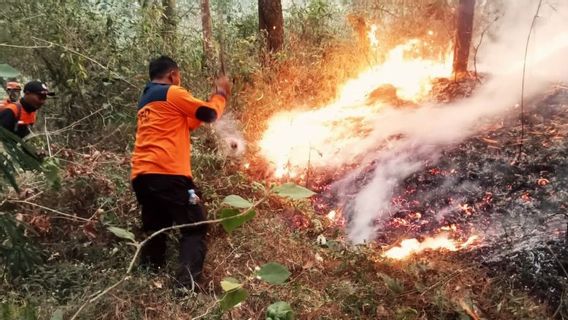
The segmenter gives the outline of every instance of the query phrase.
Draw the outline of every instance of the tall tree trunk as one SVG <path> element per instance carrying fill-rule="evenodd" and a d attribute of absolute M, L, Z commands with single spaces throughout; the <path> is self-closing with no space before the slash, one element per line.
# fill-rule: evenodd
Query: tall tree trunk
<path fill-rule="evenodd" d="M 210 9 L 209 0 L 201 0 L 201 18 L 203 34 L 203 44 L 204 58 L 204 62 L 203 67 L 208 71 L 212 70 L 214 62 L 214 57 L 212 33 L 212 25 Z"/>
<path fill-rule="evenodd" d="M 266 35 L 268 47 L 270 52 L 277 52 L 282 48 L 284 40 L 284 23 L 281 0 L 258 0 L 259 16 L 259 23 L 260 31 Z"/>
<path fill-rule="evenodd" d="M 163 11 L 162 32 L 162 36 L 167 39 L 172 40 L 175 38 L 175 34 L 177 25 L 175 14 L 176 0 L 162 0 Z"/>
<path fill-rule="evenodd" d="M 457 26 L 455 40 L 455 44 L 453 68 L 455 76 L 458 77 L 465 75 L 467 72 L 469 56 L 471 44 L 475 6 L 475 0 L 459 0 L 457 15 Z"/>

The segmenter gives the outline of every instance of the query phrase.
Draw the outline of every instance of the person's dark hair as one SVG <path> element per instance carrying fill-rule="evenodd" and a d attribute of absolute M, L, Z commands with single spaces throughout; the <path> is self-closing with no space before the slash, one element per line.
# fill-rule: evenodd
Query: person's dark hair
<path fill-rule="evenodd" d="M 179 68 L 176 62 L 168 56 L 163 55 L 151 61 L 149 65 L 149 74 L 150 80 L 152 80 L 163 77 L 167 73 L 173 70 L 177 70 Z"/>

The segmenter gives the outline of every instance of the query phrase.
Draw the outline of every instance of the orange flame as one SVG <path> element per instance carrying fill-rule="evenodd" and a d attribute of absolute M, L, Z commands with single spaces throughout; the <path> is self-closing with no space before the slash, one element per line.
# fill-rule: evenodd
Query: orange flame
<path fill-rule="evenodd" d="M 385 102 L 370 102 L 371 94 L 380 87 L 390 84 L 395 90 L 398 98 L 415 102 L 420 101 L 431 92 L 433 78 L 450 77 L 452 70 L 451 53 L 434 60 L 408 57 L 409 52 L 415 54 L 419 48 L 426 45 L 420 40 L 414 39 L 396 47 L 388 52 L 386 62 L 371 67 L 356 78 L 346 82 L 339 91 L 337 100 L 316 110 L 283 112 L 275 115 L 268 121 L 268 127 L 259 143 L 261 155 L 273 164 L 274 176 L 278 178 L 285 176 L 295 177 L 306 171 L 307 167 L 318 168 L 340 166 L 345 164 L 345 160 L 334 157 L 340 150 L 352 147 L 363 139 L 373 128 L 372 123 L 379 110 L 385 106 Z"/>
<path fill-rule="evenodd" d="M 422 242 L 420 242 L 416 239 L 409 239 L 403 240 L 399 246 L 390 249 L 383 253 L 382 257 L 398 260 L 402 260 L 409 257 L 411 255 L 420 253 L 426 250 L 440 250 L 457 251 L 471 246 L 479 237 L 475 235 L 471 236 L 467 241 L 460 244 L 458 241 L 450 239 L 447 235 L 442 234 L 432 238 L 427 238 Z"/>
<path fill-rule="evenodd" d="M 382 64 L 376 65 L 359 75 L 357 78 L 347 82 L 341 91 L 339 102 L 348 106 L 349 104 L 364 101 L 372 91 L 384 85 L 390 84 L 396 88 L 398 97 L 405 100 L 416 102 L 424 98 L 432 89 L 432 79 L 451 76 L 452 72 L 451 53 L 448 53 L 443 57 L 438 60 L 433 60 L 417 58 L 410 58 L 406 57 L 407 53 L 415 52 L 420 46 L 425 44 L 420 40 L 414 39 L 394 48 L 388 53 L 386 61 Z"/>

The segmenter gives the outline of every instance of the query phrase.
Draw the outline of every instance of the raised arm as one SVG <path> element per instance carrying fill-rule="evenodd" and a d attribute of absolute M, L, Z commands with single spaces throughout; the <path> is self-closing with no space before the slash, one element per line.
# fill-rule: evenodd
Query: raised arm
<path fill-rule="evenodd" d="M 177 86 L 173 86 L 169 89 L 167 99 L 182 113 L 186 116 L 192 118 L 208 123 L 214 122 L 216 120 L 222 115 L 226 106 L 227 99 L 230 92 L 230 87 L 227 78 L 222 78 L 217 80 L 215 90 L 208 102 L 195 98 L 188 91 L 181 87 Z"/>

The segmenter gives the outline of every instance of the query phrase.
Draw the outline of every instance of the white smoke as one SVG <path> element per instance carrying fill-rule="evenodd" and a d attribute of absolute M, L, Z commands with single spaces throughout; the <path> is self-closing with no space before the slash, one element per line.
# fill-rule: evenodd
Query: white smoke
<path fill-rule="evenodd" d="M 246 145 L 245 140 L 238 126 L 237 122 L 232 115 L 231 113 L 226 114 L 213 124 L 214 131 L 221 142 L 220 148 L 223 155 L 228 158 L 239 158 L 243 156 L 246 150 Z"/>
<path fill-rule="evenodd" d="M 372 177 L 350 201 L 351 214 L 348 232 L 350 239 L 356 243 L 372 240 L 377 230 L 376 222 L 383 220 L 390 207 L 391 196 L 402 180 L 423 167 L 425 163 L 434 163 L 441 151 L 450 148 L 480 130 L 480 122 L 487 118 L 507 112 L 520 101 L 525 48 L 531 25 L 539 0 L 506 0 L 504 14 L 483 44 L 477 57 L 479 70 L 490 75 L 490 79 L 478 89 L 473 97 L 448 105 L 434 105 L 412 110 L 385 109 L 377 118 L 372 133 L 356 146 L 343 151 L 341 157 L 347 158 L 367 154 L 360 170 L 373 166 Z M 553 82 L 568 81 L 568 2 L 564 1 L 544 1 L 535 25 L 528 51 L 525 92 L 525 98 L 537 95 Z M 360 172 L 355 172 L 333 186 L 338 190 L 353 187 Z M 388 148 L 375 152 L 376 146 L 383 145 L 385 141 L 389 141 Z M 388 140 L 391 136 L 397 139 Z"/>

